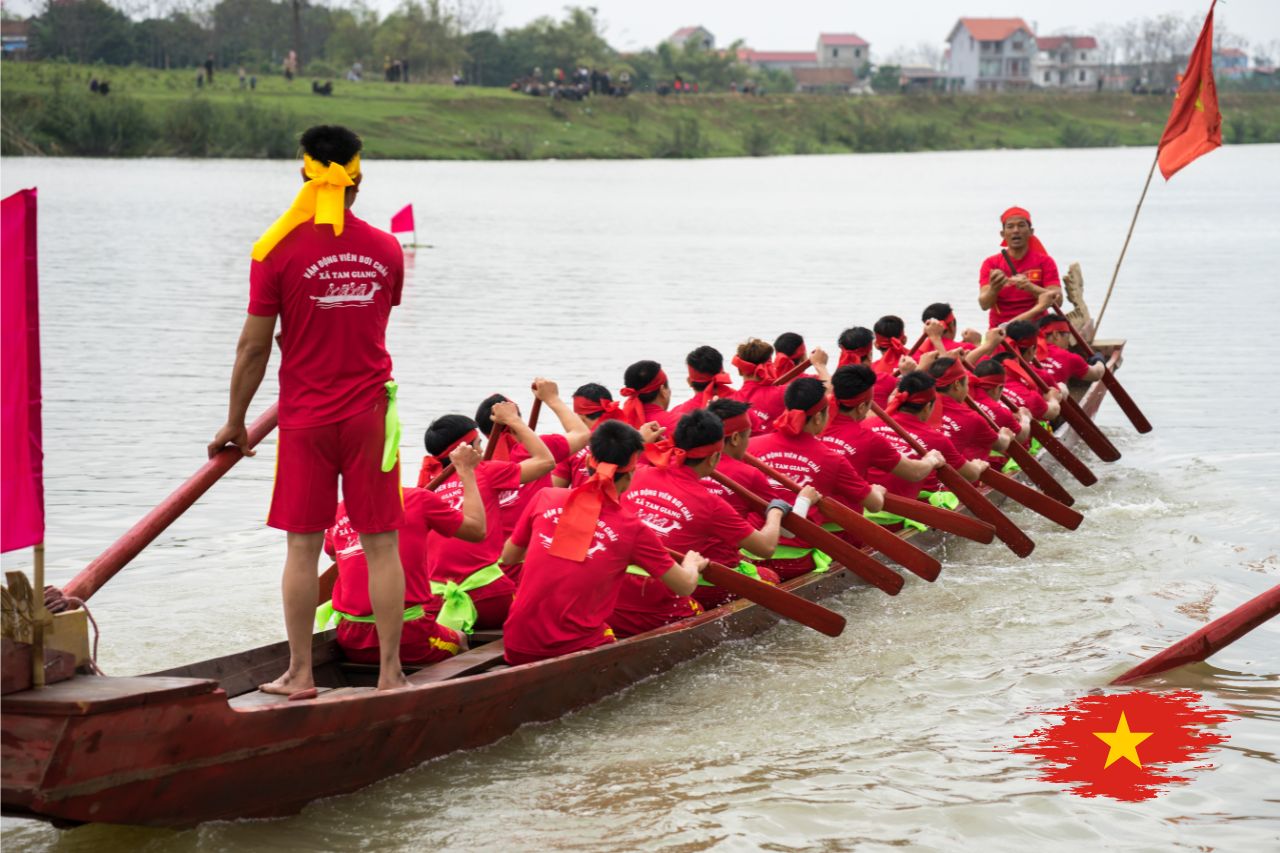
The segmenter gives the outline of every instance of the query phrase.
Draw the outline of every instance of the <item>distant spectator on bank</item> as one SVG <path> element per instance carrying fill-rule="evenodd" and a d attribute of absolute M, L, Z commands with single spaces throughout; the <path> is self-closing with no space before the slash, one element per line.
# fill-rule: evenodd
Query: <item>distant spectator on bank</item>
<path fill-rule="evenodd" d="M 296 51 L 290 50 L 283 61 L 282 66 L 285 79 L 290 82 L 294 79 L 298 71 L 298 57 Z"/>
<path fill-rule="evenodd" d="M 109 81 L 104 80 L 100 82 L 97 92 L 101 95 L 105 96 L 109 94 L 110 86 Z"/>
<path fill-rule="evenodd" d="M 323 84 L 319 83 L 319 81 L 313 80 L 312 85 L 312 93 L 325 96 L 331 96 L 333 92 L 333 85 L 332 81 L 327 81 Z"/>
<path fill-rule="evenodd" d="M 455 72 L 452 76 L 452 82 L 454 86 L 461 86 L 465 85 L 465 81 L 463 77 L 460 72 Z"/>
<path fill-rule="evenodd" d="M 204 85 L 205 81 L 205 73 L 202 67 L 197 73 L 196 84 L 198 89 L 202 89 Z"/>
<path fill-rule="evenodd" d="M 249 87 L 251 91 L 256 89 L 256 75 L 250 75 L 249 80 Z"/>
<path fill-rule="evenodd" d="M 237 74 L 238 78 L 239 88 L 243 90 L 247 87 L 247 73 L 244 66 L 239 66 Z"/>
<path fill-rule="evenodd" d="M 210 52 L 205 60 L 204 65 L 207 81 L 211 85 L 214 83 L 214 55 Z"/>
<path fill-rule="evenodd" d="M 97 78 L 93 77 L 90 81 L 89 86 L 90 92 L 97 93 L 99 89 L 99 82 Z"/>

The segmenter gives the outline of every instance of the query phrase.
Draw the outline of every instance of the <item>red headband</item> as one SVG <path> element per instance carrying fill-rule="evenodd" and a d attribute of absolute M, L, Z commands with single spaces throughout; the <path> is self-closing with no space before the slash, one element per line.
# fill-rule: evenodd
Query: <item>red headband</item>
<path fill-rule="evenodd" d="M 1032 227 L 1031 215 L 1026 209 L 1014 206 L 1008 209 L 1002 213 L 1000 219 L 1002 227 L 1012 218 L 1023 218 L 1027 223 L 1028 227 Z M 1039 252 L 1047 254 L 1046 250 L 1038 237 L 1031 235 L 1028 241 L 1028 247 Z M 1006 246 L 1007 242 L 1002 240 L 1001 245 Z"/>
<path fill-rule="evenodd" d="M 944 388 L 953 384 L 966 377 L 967 371 L 963 362 L 959 359 L 955 359 L 952 364 L 941 376 L 935 377 L 936 386 L 939 388 Z"/>
<path fill-rule="evenodd" d="M 727 437 L 743 431 L 748 431 L 752 429 L 752 423 L 747 411 L 741 414 L 730 418 L 723 422 L 724 435 Z"/>
<path fill-rule="evenodd" d="M 639 454 L 633 455 L 626 465 L 620 466 L 613 463 L 598 463 L 588 451 L 587 464 L 594 472 L 592 476 L 571 491 L 558 520 L 549 548 L 549 553 L 554 556 L 578 562 L 584 561 L 594 538 L 596 527 L 605 501 L 618 505 L 618 497 L 614 480 L 616 474 L 633 471 Z"/>
<path fill-rule="evenodd" d="M 1069 322 L 1061 318 L 1054 318 L 1040 327 L 1042 333 L 1060 332 L 1070 334 L 1072 328 Z"/>
<path fill-rule="evenodd" d="M 463 444 L 469 444 L 478 438 L 479 434 L 478 429 L 472 429 L 448 446 L 438 455 L 425 455 L 420 468 L 417 484 L 418 488 L 423 488 L 443 470 L 444 464 L 441 460 L 447 458 L 452 451 Z"/>
<path fill-rule="evenodd" d="M 827 404 L 827 399 L 825 395 L 820 400 L 807 410 L 795 409 L 787 409 L 773 423 L 774 427 L 780 431 L 793 436 L 801 434 L 807 421 L 823 409 Z"/>
<path fill-rule="evenodd" d="M 586 416 L 600 414 L 596 424 L 611 420 L 623 420 L 622 408 L 618 403 L 609 399 L 594 400 L 580 396 L 573 396 L 573 410 L 576 414 Z"/>
<path fill-rule="evenodd" d="M 712 400 L 726 396 L 733 391 L 731 384 L 732 379 L 727 373 L 721 372 L 714 374 L 705 373 L 688 367 L 688 378 L 691 382 L 708 383 L 700 393 L 700 408 L 705 408 Z"/>
<path fill-rule="evenodd" d="M 786 355 L 780 352 L 776 352 L 772 365 L 776 375 L 781 376 L 794 368 L 799 363 L 805 359 L 807 355 L 807 350 L 805 345 L 801 344 L 792 355 Z"/>
<path fill-rule="evenodd" d="M 873 398 L 874 385 L 851 398 L 833 398 L 840 408 L 848 409 L 852 409 Z"/>
<path fill-rule="evenodd" d="M 884 353 L 872 366 L 873 371 L 880 374 L 893 372 L 898 366 L 902 358 L 908 354 L 904 340 L 897 337 L 889 337 L 875 334 L 875 346 Z"/>
<path fill-rule="evenodd" d="M 862 347 L 851 349 L 840 348 L 840 354 L 837 367 L 841 367 L 852 364 L 862 364 L 870 354 L 872 349 L 872 344 L 868 344 Z"/>
<path fill-rule="evenodd" d="M 970 386 L 979 388 L 989 389 L 1001 386 L 1005 383 L 1006 378 L 1003 374 L 997 373 L 982 375 L 973 374 L 970 378 Z"/>
<path fill-rule="evenodd" d="M 924 405 L 934 402 L 936 398 L 936 390 L 933 386 L 910 394 L 900 391 L 895 391 L 891 398 L 885 412 L 891 414 L 896 413 L 903 404 L 917 404 Z"/>
<path fill-rule="evenodd" d="M 638 397 L 658 391 L 668 383 L 668 377 L 663 370 L 659 369 L 658 373 L 651 381 L 641 388 L 637 389 L 624 386 L 620 392 L 622 396 L 628 398 L 622 408 L 623 418 L 626 422 L 637 429 L 644 424 L 644 405 Z"/>
<path fill-rule="evenodd" d="M 644 453 L 647 460 L 654 466 L 659 468 L 678 467 L 682 466 L 686 459 L 692 459 L 699 460 L 707 458 L 723 450 L 724 442 L 723 438 L 717 442 L 687 449 L 677 448 L 671 439 L 663 439 L 645 446 Z"/>
<path fill-rule="evenodd" d="M 763 384 L 771 384 L 777 378 L 777 374 L 770 363 L 757 364 L 747 361 L 739 356 L 735 355 L 731 362 L 740 372 L 744 377 L 753 379 L 757 382 Z"/>

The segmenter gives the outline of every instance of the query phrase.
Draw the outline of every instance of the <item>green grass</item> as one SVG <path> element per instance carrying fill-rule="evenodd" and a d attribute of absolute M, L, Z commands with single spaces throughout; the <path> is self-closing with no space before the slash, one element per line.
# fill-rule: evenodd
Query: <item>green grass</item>
<path fill-rule="evenodd" d="M 1032 94 L 1015 96 L 914 95 L 869 97 L 778 95 L 756 98 L 718 94 L 679 98 L 640 94 L 624 99 L 596 98 L 580 103 L 533 98 L 497 89 L 336 81 L 332 98 L 313 95 L 308 77 L 289 84 L 277 76 L 259 79 L 256 92 L 242 91 L 232 73 L 218 73 L 216 86 L 196 90 L 194 72 L 43 63 L 5 63 L 0 105 L 3 118 L 3 153 L 105 156 L 201 156 L 288 157 L 294 155 L 297 135 L 309 125 L 325 122 L 349 125 L 363 136 L 368 157 L 415 159 L 491 159 L 704 157 L 890 151 L 1154 145 L 1168 116 L 1169 98 L 1157 96 Z M 1229 143 L 1280 142 L 1280 93 L 1223 94 L 1224 140 Z M 112 93 L 104 98 L 87 91 L 90 77 L 110 80 Z"/>

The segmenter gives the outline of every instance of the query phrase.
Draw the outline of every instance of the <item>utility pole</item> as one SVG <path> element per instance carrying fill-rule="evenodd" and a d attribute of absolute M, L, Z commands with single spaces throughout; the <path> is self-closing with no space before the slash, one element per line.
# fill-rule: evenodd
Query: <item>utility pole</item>
<path fill-rule="evenodd" d="M 301 35 L 301 6 L 302 0 L 292 0 L 292 36 L 293 48 L 297 61 L 297 68 L 294 72 L 300 75 L 302 70 Z"/>

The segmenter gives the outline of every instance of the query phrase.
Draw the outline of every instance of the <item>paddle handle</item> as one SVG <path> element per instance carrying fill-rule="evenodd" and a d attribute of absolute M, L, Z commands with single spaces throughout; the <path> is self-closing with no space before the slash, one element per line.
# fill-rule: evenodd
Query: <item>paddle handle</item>
<path fill-rule="evenodd" d="M 890 595 L 896 595 L 905 583 L 901 577 L 859 549 L 797 513 L 792 512 L 785 515 L 781 523 L 783 528 L 812 547 L 823 551 L 863 579 Z M 718 472 L 712 472 L 712 478 L 739 496 L 755 511 L 763 515 L 767 509 L 767 501 L 730 478 Z"/>
<path fill-rule="evenodd" d="M 541 399 L 535 396 L 534 401 L 531 407 L 530 414 L 528 420 L 528 425 L 531 430 L 536 430 L 536 429 L 543 403 Z M 536 382 L 530 387 L 536 394 L 537 388 Z"/>
<path fill-rule="evenodd" d="M 828 636 L 838 637 L 847 625 L 845 618 L 832 610 L 787 591 L 745 575 L 712 560 L 702 572 L 702 577 L 709 582 L 727 591 L 757 604 L 781 616 L 791 619 Z M 668 549 L 674 560 L 683 561 L 685 555 L 672 549 Z"/>
<path fill-rule="evenodd" d="M 487 440 L 483 458 L 484 461 L 490 461 L 494 455 L 498 446 L 498 442 L 506 428 L 502 423 L 493 423 Z"/>
<path fill-rule="evenodd" d="M 99 589 L 133 559 L 151 542 L 199 499 L 202 495 L 243 457 L 243 453 L 235 446 L 225 446 L 211 459 L 207 460 L 191 477 L 174 491 L 72 579 L 63 589 L 64 597 L 87 600 Z M 253 448 L 277 426 L 277 406 L 273 403 L 248 429 L 248 447 Z"/>
<path fill-rule="evenodd" d="M 824 496 L 815 504 L 823 514 L 833 522 L 927 581 L 934 582 L 941 570 L 941 562 L 888 530 L 864 517 L 861 513 L 830 497 Z M 790 491 L 798 493 L 802 487 L 793 480 L 749 453 L 743 460 L 761 471 Z"/>
<path fill-rule="evenodd" d="M 1078 481 L 1083 485 L 1090 486 L 1097 482 L 1097 477 L 1079 457 L 1057 438 L 1052 431 L 1033 419 L 1030 426 L 1031 435 Z M 1018 408 L 1017 403 L 1010 398 L 1004 397 L 1005 403 L 1014 410 Z"/>
<path fill-rule="evenodd" d="M 811 360 L 808 356 L 789 370 L 784 374 L 773 381 L 772 385 L 786 385 L 804 372 L 811 364 Z"/>
<path fill-rule="evenodd" d="M 1108 366 L 1104 362 L 1103 382 L 1138 432 L 1144 434 L 1152 431 L 1153 427 Z M 1096 351 L 1070 321 L 1060 307 L 1055 305 L 1052 310 L 1067 324 L 1078 345 L 1092 358 Z"/>
<path fill-rule="evenodd" d="M 989 544 L 994 540 L 995 530 L 992 525 L 979 519 L 921 501 L 887 492 L 884 497 L 884 510 L 931 527 L 984 544 Z"/>
<path fill-rule="evenodd" d="M 988 467 L 980 476 L 980 480 L 988 486 L 1046 518 L 1070 530 L 1076 530 L 1084 519 L 1079 512 L 1024 484 L 1015 479 Z"/>
<path fill-rule="evenodd" d="M 1007 449 L 1007 455 L 1012 458 L 1036 485 L 1047 495 L 1068 506 L 1074 504 L 1074 499 L 1025 447 L 1018 443 L 1015 437 L 1010 440 Z M 999 431 L 998 425 L 970 396 L 966 396 L 965 402 L 973 411 L 980 415 L 993 430 Z"/>
<path fill-rule="evenodd" d="M 1074 428 L 1081 438 L 1101 460 L 1111 462 L 1118 460 L 1121 456 L 1119 451 L 1083 410 L 1075 399 L 1068 394 L 1061 397 L 1061 410 L 1063 418 Z M 1049 385 L 1038 373 L 1016 345 L 1006 339 L 1005 347 L 1014 354 L 1028 377 L 1032 380 L 1042 395 L 1049 390 Z"/>

